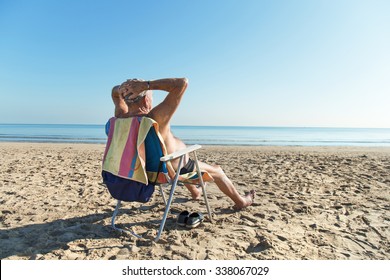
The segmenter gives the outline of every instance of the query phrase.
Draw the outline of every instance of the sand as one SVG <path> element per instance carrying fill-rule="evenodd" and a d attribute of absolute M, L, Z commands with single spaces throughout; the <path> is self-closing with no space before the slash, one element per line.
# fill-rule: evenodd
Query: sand
<path fill-rule="evenodd" d="M 189 230 L 175 225 L 175 215 L 170 215 L 160 241 L 156 244 L 149 239 L 157 232 L 157 222 L 162 217 L 163 207 L 161 197 L 156 191 L 152 200 L 144 205 L 137 203 L 126 203 L 118 218 L 120 226 L 132 226 L 139 233 L 144 233 L 146 239 L 136 239 L 128 235 L 115 232 L 110 226 L 112 212 L 116 202 L 101 183 L 100 168 L 104 145 L 67 144 L 0 143 L 0 259 L 70 259 L 74 260 L 95 259 L 111 260 L 120 259 L 186 259 L 249 260 L 258 259 L 309 260 L 330 259 L 335 260 L 350 259 L 369 260 L 390 259 L 390 148 L 300 147 L 206 147 L 199 151 L 199 158 L 207 163 L 220 165 L 236 185 L 240 194 L 255 188 L 257 194 L 254 204 L 245 210 L 237 212 L 232 209 L 233 203 L 221 193 L 214 183 L 207 184 L 208 196 L 213 213 L 214 223 L 206 221 L 197 228 Z M 178 213 L 184 210 L 206 213 L 204 202 L 190 201 L 188 191 L 180 186 L 177 191 L 173 205 L 173 212 Z"/>

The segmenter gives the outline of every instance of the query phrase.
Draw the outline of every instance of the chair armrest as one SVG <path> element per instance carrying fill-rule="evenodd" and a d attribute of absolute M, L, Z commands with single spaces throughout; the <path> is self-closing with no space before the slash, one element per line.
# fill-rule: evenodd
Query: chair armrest
<path fill-rule="evenodd" d="M 177 158 L 186 154 L 192 152 L 201 148 L 201 145 L 193 145 L 186 148 L 175 152 L 160 158 L 160 161 L 166 162 Z"/>

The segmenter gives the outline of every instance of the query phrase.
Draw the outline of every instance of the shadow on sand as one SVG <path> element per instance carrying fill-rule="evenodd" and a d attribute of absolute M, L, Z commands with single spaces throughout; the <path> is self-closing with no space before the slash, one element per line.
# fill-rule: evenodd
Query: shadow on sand
<path fill-rule="evenodd" d="M 67 219 L 61 219 L 46 223 L 28 225 L 16 228 L 0 230 L 0 260 L 12 256 L 30 256 L 38 254 L 45 254 L 53 251 L 57 249 L 69 249 L 68 243 L 80 239 L 95 239 L 118 238 L 118 234 L 113 231 L 111 227 L 104 223 L 104 219 L 112 217 L 112 211 L 105 213 L 93 214 L 85 216 Z"/>
<path fill-rule="evenodd" d="M 59 249 L 67 250 L 69 247 L 68 243 L 76 240 L 95 239 L 108 239 L 121 237 L 121 233 L 113 230 L 110 223 L 113 211 L 107 211 L 107 212 L 66 219 L 61 219 L 45 223 L 27 225 L 23 226 L 0 230 L 0 260 L 11 256 L 28 257 L 32 257 L 38 254 L 46 254 Z M 129 216 L 124 218 L 121 223 L 115 222 L 122 228 L 127 228 L 138 225 L 142 225 L 150 229 L 158 229 L 160 219 L 152 219 L 141 222 L 134 222 L 131 216 L 135 215 L 139 215 L 152 209 L 158 207 L 158 205 L 153 205 L 148 207 L 144 206 L 127 208 L 123 207 L 118 214 L 118 218 L 121 216 Z M 171 211 L 171 217 L 167 218 L 167 223 L 165 229 L 176 228 L 175 211 Z M 81 241 L 79 245 L 81 248 L 85 247 L 85 242 Z M 163 213 L 163 207 L 157 210 L 161 213 L 161 219 Z M 107 219 L 109 219 L 109 224 L 107 224 Z"/>

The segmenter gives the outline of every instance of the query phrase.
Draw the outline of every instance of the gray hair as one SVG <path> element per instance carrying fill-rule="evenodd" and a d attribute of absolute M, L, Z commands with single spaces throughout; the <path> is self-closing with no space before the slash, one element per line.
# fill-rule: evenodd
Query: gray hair
<path fill-rule="evenodd" d="M 136 97 L 132 99 L 129 98 L 130 96 L 131 95 L 126 96 L 125 99 L 126 103 L 130 104 L 135 103 L 142 99 L 142 98 L 148 94 L 152 94 L 152 90 L 146 90 L 144 91 L 143 91 Z M 135 79 L 129 79 L 126 81 L 146 81 L 142 79 L 133 78 Z M 128 98 L 126 98 L 127 96 Z"/>

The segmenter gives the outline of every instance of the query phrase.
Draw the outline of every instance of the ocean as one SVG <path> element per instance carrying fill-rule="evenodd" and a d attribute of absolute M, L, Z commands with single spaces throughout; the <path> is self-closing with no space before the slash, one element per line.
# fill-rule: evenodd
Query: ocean
<path fill-rule="evenodd" d="M 248 127 L 226 126 L 172 126 L 173 133 L 187 144 L 220 145 L 238 145 L 261 146 L 361 146 L 390 147 L 390 128 L 319 128 L 309 127 L 305 128 L 295 127 Z M 0 124 L 0 142 L 38 142 L 61 143 L 105 143 L 107 138 L 104 131 L 104 125 L 64 124 Z"/>

